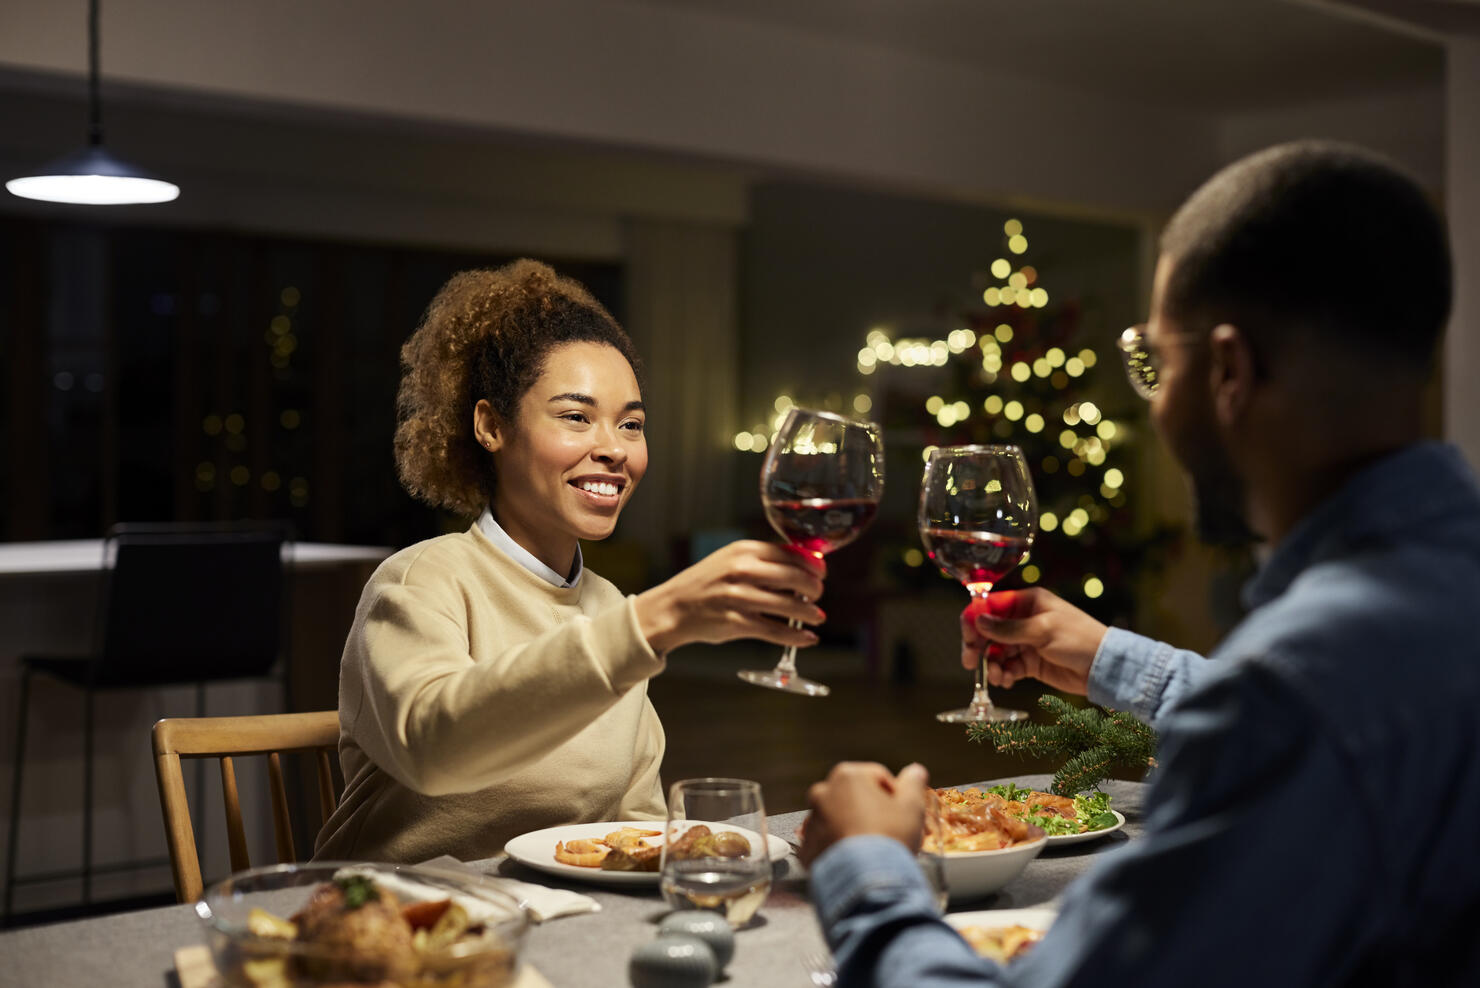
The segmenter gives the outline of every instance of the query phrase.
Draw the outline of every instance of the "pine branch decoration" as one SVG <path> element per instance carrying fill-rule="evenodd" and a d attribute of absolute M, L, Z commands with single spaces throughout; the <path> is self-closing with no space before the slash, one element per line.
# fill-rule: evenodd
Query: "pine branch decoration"
<path fill-rule="evenodd" d="M 1157 738 L 1151 728 L 1133 716 L 1122 712 L 1106 712 L 1094 707 L 1076 707 L 1057 695 L 1045 694 L 1039 698 L 1039 705 L 1054 719 L 1054 723 L 1012 722 L 989 722 L 972 724 L 967 731 L 973 741 L 991 743 L 997 751 L 1031 757 L 1065 756 L 1065 761 L 1056 773 L 1051 789 L 1059 795 L 1070 796 L 1093 788 L 1120 767 L 1154 767 Z"/>

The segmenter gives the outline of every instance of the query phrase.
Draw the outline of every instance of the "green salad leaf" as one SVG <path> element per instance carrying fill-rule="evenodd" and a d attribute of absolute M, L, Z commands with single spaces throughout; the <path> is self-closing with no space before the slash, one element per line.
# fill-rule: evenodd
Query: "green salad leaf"
<path fill-rule="evenodd" d="M 1054 813 L 1029 811 L 1020 815 L 1021 818 L 1040 827 L 1050 836 L 1064 836 L 1104 829 L 1116 825 L 1119 821 L 1110 808 L 1110 795 L 1094 789 L 1075 796 L 1076 819 L 1072 820 Z M 1019 787 L 1014 782 L 990 787 L 986 790 L 1007 800 L 1025 802 L 1035 790 Z"/>

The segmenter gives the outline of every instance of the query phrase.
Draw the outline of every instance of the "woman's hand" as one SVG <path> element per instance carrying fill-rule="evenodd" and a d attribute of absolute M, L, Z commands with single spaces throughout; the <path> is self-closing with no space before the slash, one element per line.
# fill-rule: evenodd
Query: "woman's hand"
<path fill-rule="evenodd" d="M 1003 590 L 988 594 L 984 603 L 976 599 L 962 612 L 962 665 L 974 670 L 985 647 L 988 664 L 987 679 L 991 686 L 1010 687 L 1021 678 L 1032 677 L 1058 689 L 1082 695 L 1087 694 L 1089 670 L 1107 627 L 1083 611 L 1044 589 Z"/>
<path fill-rule="evenodd" d="M 821 597 L 826 567 L 820 559 L 776 543 L 739 540 L 720 549 L 661 584 L 636 596 L 635 603 L 639 624 L 651 647 L 660 654 L 690 642 L 720 643 L 750 637 L 779 645 L 805 646 L 815 644 L 818 636 L 806 629 L 789 627 L 789 619 L 813 626 L 825 620 L 825 613 L 812 602 Z"/>

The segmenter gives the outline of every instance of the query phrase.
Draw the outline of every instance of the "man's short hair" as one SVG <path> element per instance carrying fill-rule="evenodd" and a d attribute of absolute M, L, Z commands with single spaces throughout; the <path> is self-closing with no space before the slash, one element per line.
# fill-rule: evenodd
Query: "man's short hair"
<path fill-rule="evenodd" d="M 1450 311 L 1452 287 L 1451 263 L 1443 221 L 1417 183 L 1381 157 L 1351 145 L 1303 140 L 1273 147 L 1241 159 L 1217 173 L 1193 194 L 1169 222 L 1162 236 L 1162 252 L 1175 264 L 1163 294 L 1162 309 L 1188 329 L 1200 331 L 1231 322 L 1249 335 L 1258 355 L 1269 360 L 1291 334 L 1304 334 L 1343 348 L 1359 347 L 1420 371 L 1428 369 Z"/>

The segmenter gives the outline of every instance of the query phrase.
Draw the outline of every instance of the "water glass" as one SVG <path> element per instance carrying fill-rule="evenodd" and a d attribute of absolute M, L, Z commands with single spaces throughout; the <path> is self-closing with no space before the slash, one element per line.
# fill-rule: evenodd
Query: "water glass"
<path fill-rule="evenodd" d="M 767 829 L 760 785 L 756 781 L 724 778 L 704 778 L 676 781 L 670 788 L 660 868 L 660 887 L 664 900 L 675 909 L 704 909 L 722 913 L 732 928 L 748 925 L 768 895 L 771 883 L 771 865 L 766 837 Z"/>

